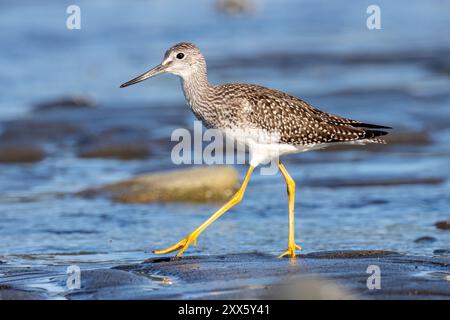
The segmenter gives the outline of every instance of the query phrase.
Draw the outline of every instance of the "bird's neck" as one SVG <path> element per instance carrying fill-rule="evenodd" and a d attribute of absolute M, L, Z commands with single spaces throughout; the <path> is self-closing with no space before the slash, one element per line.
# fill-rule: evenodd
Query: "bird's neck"
<path fill-rule="evenodd" d="M 208 104 L 208 98 L 210 94 L 212 87 L 209 83 L 207 77 L 206 66 L 198 66 L 198 69 L 188 75 L 186 75 L 181 78 L 183 90 L 186 99 L 191 108 L 195 111 L 199 108 L 206 107 Z"/>

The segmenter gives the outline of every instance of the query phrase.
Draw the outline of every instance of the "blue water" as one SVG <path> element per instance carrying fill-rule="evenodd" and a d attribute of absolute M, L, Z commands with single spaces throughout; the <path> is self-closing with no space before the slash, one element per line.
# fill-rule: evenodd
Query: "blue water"
<path fill-rule="evenodd" d="M 124 121 L 130 127 L 145 126 L 152 137 L 168 139 L 175 122 L 191 129 L 193 117 L 186 109 L 178 78 L 165 75 L 124 90 L 119 85 L 160 62 L 166 49 L 179 41 L 195 42 L 207 57 L 211 82 L 252 82 L 283 90 L 301 97 L 325 110 L 369 122 L 391 125 L 399 131 L 426 131 L 433 142 L 423 145 L 405 145 L 374 152 L 361 148 L 343 152 L 319 152 L 290 156 L 286 163 L 298 186 L 296 231 L 299 244 L 307 251 L 374 248 L 429 255 L 436 249 L 449 247 L 450 233 L 435 229 L 434 222 L 449 218 L 450 139 L 450 44 L 448 40 L 450 1 L 376 1 L 381 8 L 382 30 L 366 29 L 366 9 L 373 1 L 272 1 L 254 0 L 256 8 L 252 14 L 232 15 L 218 11 L 212 0 L 170 1 L 164 0 L 138 1 L 100 0 L 75 2 L 81 9 L 81 30 L 68 30 L 65 26 L 67 7 L 72 1 L 1 1 L 0 6 L 0 120 L 40 117 L 30 112 L 34 104 L 63 96 L 84 96 L 95 100 L 105 115 L 117 109 L 145 106 L 140 122 Z M 90 252 L 100 260 L 150 257 L 149 251 L 167 246 L 183 237 L 206 218 L 218 205 L 155 204 L 143 205 L 117 204 L 105 199 L 86 199 L 55 195 L 130 177 L 137 173 L 170 168 L 170 151 L 162 150 L 145 160 L 127 161 L 77 158 L 73 150 L 56 150 L 49 157 L 33 165 L 0 165 L 0 258 L 7 260 L 18 255 Z M 285 249 L 287 237 L 287 202 L 283 178 L 256 174 L 252 179 L 244 201 L 207 230 L 200 238 L 196 253 L 208 254 L 257 250 L 278 253 Z M 316 180 L 355 179 L 362 181 L 380 178 L 424 178 L 441 177 L 443 183 L 379 187 L 349 187 L 333 188 L 312 184 Z M 433 244 L 416 244 L 413 240 L 425 234 L 437 238 Z M 78 121 L 89 121 L 81 116 Z"/>

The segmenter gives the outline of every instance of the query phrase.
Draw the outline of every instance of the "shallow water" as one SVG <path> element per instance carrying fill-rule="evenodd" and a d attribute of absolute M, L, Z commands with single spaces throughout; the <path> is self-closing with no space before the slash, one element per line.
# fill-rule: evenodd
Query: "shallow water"
<path fill-rule="evenodd" d="M 3 1 L 0 5 L 0 36 L 2 43 L 0 58 L 0 119 L 49 119 L 97 127 L 125 126 L 148 130 L 150 140 L 168 141 L 171 131 L 179 126 L 193 128 L 193 118 L 186 106 L 176 77 L 166 76 L 120 91 L 118 85 L 159 62 L 168 46 L 181 40 L 196 42 L 208 59 L 211 82 L 254 82 L 295 94 L 325 110 L 369 122 L 393 126 L 399 131 L 425 131 L 432 137 L 430 143 L 397 145 L 380 149 L 357 148 L 347 151 L 317 152 L 287 157 L 286 164 L 298 186 L 296 225 L 297 239 L 306 252 L 339 249 L 381 249 L 428 255 L 436 249 L 448 248 L 450 232 L 436 230 L 434 222 L 449 218 L 450 136 L 450 46 L 443 36 L 450 28 L 448 13 L 450 1 L 407 2 L 377 1 L 382 9 L 382 30 L 370 31 L 365 27 L 367 1 L 257 1 L 257 11 L 251 15 L 233 16 L 218 12 L 210 1 L 109 1 L 77 1 L 82 10 L 82 30 L 70 31 L 65 28 L 65 6 L 57 2 Z M 154 142 L 152 155 L 148 159 L 128 161 L 78 158 L 72 144 L 60 145 L 56 142 L 45 144 L 51 154 L 37 164 L 24 165 L 0 164 L 0 260 L 24 264 L 69 264 L 73 262 L 101 265 L 124 261 L 138 261 L 153 255 L 148 251 L 171 245 L 201 223 L 220 204 L 158 204 L 134 205 L 113 203 L 106 199 L 84 199 L 62 194 L 126 178 L 142 172 L 172 168 L 169 149 Z M 196 253 L 203 254 L 261 251 L 277 254 L 285 249 L 287 237 L 287 200 L 283 178 L 254 174 L 243 202 L 209 228 L 199 239 Z M 38 114 L 30 111 L 32 104 L 67 95 L 87 96 L 98 102 L 98 111 Z M 331 184 L 337 181 L 415 180 L 424 178 L 440 178 L 436 183 L 359 186 Z M 413 242 L 422 235 L 437 238 L 434 243 L 420 244 Z M 238 166 L 242 175 L 246 168 Z"/>

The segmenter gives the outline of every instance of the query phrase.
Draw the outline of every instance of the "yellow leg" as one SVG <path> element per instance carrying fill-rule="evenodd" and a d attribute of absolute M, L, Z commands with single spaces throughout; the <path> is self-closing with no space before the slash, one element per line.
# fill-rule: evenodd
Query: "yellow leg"
<path fill-rule="evenodd" d="M 291 177 L 284 166 L 280 161 L 278 166 L 285 179 L 287 186 L 288 199 L 289 217 L 289 226 L 288 245 L 288 249 L 284 253 L 279 256 L 280 258 L 286 255 L 288 255 L 292 258 L 296 257 L 296 249 L 301 250 L 301 247 L 295 243 L 294 231 L 294 215 L 295 193 L 295 187 L 296 189 L 295 181 Z"/>
<path fill-rule="evenodd" d="M 243 197 L 246 188 L 250 177 L 255 167 L 250 166 L 239 190 L 232 196 L 230 200 L 219 209 L 204 222 L 196 229 L 185 238 L 180 241 L 174 245 L 170 247 L 163 250 L 153 251 L 156 254 L 164 254 L 172 252 L 181 249 L 176 256 L 181 256 L 188 247 L 192 242 L 196 245 L 196 240 L 200 233 L 219 217 L 241 201 Z"/>

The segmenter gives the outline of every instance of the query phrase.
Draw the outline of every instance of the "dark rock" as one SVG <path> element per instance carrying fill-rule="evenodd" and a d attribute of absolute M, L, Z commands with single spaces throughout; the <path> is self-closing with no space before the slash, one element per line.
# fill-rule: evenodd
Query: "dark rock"
<path fill-rule="evenodd" d="M 35 105 L 34 110 L 37 111 L 45 111 L 61 109 L 65 109 L 72 108 L 70 109 L 81 108 L 86 108 L 94 106 L 94 102 L 91 100 L 84 97 L 67 97 L 45 102 L 39 103 Z"/>
<path fill-rule="evenodd" d="M 436 241 L 436 238 L 429 236 L 422 236 L 424 237 L 420 237 L 414 240 L 415 243 L 431 243 Z"/>
<path fill-rule="evenodd" d="M 147 139 L 147 132 L 143 130 L 130 129 L 126 128 L 111 128 L 86 138 L 80 142 L 81 146 L 78 155 L 85 158 L 115 158 L 124 160 L 131 159 L 139 159 L 146 158 L 150 153 L 150 151 Z"/>
<path fill-rule="evenodd" d="M 229 56 L 225 59 L 213 61 L 210 65 L 219 70 L 235 68 L 268 68 L 272 67 L 278 70 L 289 69 L 289 71 L 301 69 L 314 66 L 327 66 L 352 67 L 358 65 L 362 66 L 367 65 L 381 65 L 403 63 L 405 60 L 419 63 L 432 60 L 437 61 L 441 60 L 443 55 L 449 55 L 449 51 L 433 53 L 433 56 L 429 56 L 429 52 L 411 52 L 411 50 L 405 50 L 386 52 L 356 52 L 352 53 L 348 52 L 343 53 L 321 52 L 306 52 L 303 50 L 287 50 L 280 51 L 264 50 L 259 53 L 252 53 L 245 55 L 235 55 Z M 385 90 L 393 90 L 392 87 L 383 89 L 376 88 L 372 91 L 379 96 L 376 90 L 385 92 Z M 412 90 L 402 89 L 407 93 Z M 403 88 L 398 86 L 394 88 Z"/>
<path fill-rule="evenodd" d="M 443 230 L 450 230 L 450 220 L 445 220 L 443 221 L 439 221 L 435 223 L 436 228 Z"/>
<path fill-rule="evenodd" d="M 42 300 L 47 298 L 46 294 L 42 291 L 34 289 L 8 284 L 0 284 L 0 300 Z"/>
<path fill-rule="evenodd" d="M 150 282 L 148 278 L 131 273 L 119 270 L 113 269 L 99 269 L 95 270 L 81 270 L 81 289 L 88 290 L 98 289 L 103 288 L 123 286 L 132 285 L 138 285 L 147 284 Z"/>
<path fill-rule="evenodd" d="M 435 255 L 443 255 L 447 256 L 450 255 L 450 249 L 436 249 L 438 250 L 434 250 L 433 253 Z"/>
<path fill-rule="evenodd" d="M 79 156 L 83 158 L 115 158 L 123 160 L 138 159 L 146 158 L 149 153 L 149 149 L 146 145 L 134 144 L 103 144 L 101 143 L 97 145 L 84 148 L 79 152 Z"/>
<path fill-rule="evenodd" d="M 447 55 L 447 59 L 445 59 L 435 60 L 429 63 L 428 66 L 430 69 L 439 74 L 450 76 L 450 60 Z"/>
<path fill-rule="evenodd" d="M 45 158 L 45 152 L 41 146 L 30 143 L 26 144 L 19 143 L 21 144 L 3 143 L 0 142 L 0 163 L 31 163 L 40 161 Z"/>
<path fill-rule="evenodd" d="M 394 132 L 382 138 L 387 142 L 388 145 L 429 145 L 432 141 L 431 137 L 428 132 L 421 131 L 419 132 Z"/>
<path fill-rule="evenodd" d="M 18 120 L 14 121 L 3 123 L 3 130 L 0 139 L 12 143 L 17 141 L 22 142 L 39 142 L 58 143 L 61 139 L 75 136 L 75 135 L 80 133 L 81 129 L 76 125 L 63 122 L 28 120 Z"/>
<path fill-rule="evenodd" d="M 319 179 L 308 182 L 308 185 L 314 187 L 327 187 L 331 188 L 344 187 L 373 187 L 390 186 L 413 185 L 436 185 L 444 183 L 446 181 L 445 178 L 439 177 L 400 177 L 396 178 L 395 178 L 360 179 L 362 178 L 357 179 L 339 180 L 327 179 L 319 180 Z"/>
<path fill-rule="evenodd" d="M 126 299 L 130 297 L 131 295 L 138 299 L 145 292 L 156 288 L 156 286 L 148 277 L 142 276 L 129 272 L 113 269 L 99 269 L 95 270 L 82 270 L 80 277 L 81 289 L 72 289 L 64 295 L 66 298 L 71 299 Z"/>

